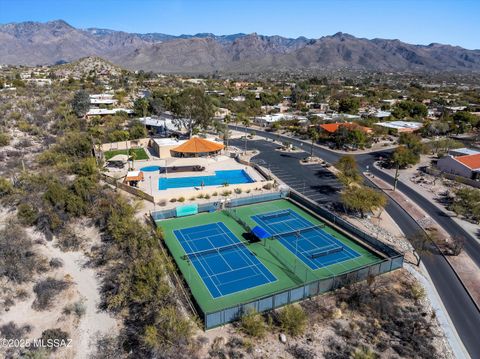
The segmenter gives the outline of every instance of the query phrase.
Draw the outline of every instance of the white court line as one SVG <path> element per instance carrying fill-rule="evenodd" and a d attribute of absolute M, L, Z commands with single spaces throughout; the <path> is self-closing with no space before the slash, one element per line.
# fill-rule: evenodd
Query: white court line
<path fill-rule="evenodd" d="M 193 265 L 193 266 L 197 272 L 197 273 L 202 280 L 204 284 L 204 285 L 210 293 L 211 296 L 215 298 L 208 287 L 208 286 L 203 279 L 203 278 L 195 267 L 195 265 Z M 213 280 L 212 281 L 213 284 L 217 290 L 219 294 L 223 295 L 222 293 Z M 202 267 L 208 275 L 209 272 L 207 271 L 202 262 L 200 262 L 200 263 Z M 183 233 L 182 235 L 181 230 L 178 230 L 179 235 L 183 238 L 184 238 Z M 188 244 L 188 241 L 187 244 L 189 247 L 191 250 L 191 248 Z M 191 261 L 190 262 L 192 265 Z"/>
<path fill-rule="evenodd" d="M 292 249 L 281 242 L 280 243 L 285 247 L 294 255 L 312 270 L 317 270 L 320 268 L 326 268 L 333 276 L 334 274 L 332 271 L 328 269 L 326 265 L 322 265 L 319 267 L 317 263 L 313 262 L 310 258 L 307 258 L 301 251 L 300 253 L 303 257 L 303 258 L 300 257 L 292 251 Z M 293 211 L 293 215 L 298 218 L 298 222 L 302 223 L 306 223 L 310 225 L 312 224 L 312 223 L 301 216 L 297 213 Z M 293 228 L 286 222 L 287 226 L 291 228 L 291 232 L 294 232 L 300 230 L 297 228 Z M 307 241 L 314 245 L 314 246 L 318 248 L 318 246 L 313 243 L 306 238 L 302 236 L 302 239 Z M 312 264 L 312 266 L 313 267 L 310 266 L 302 259 L 305 258 L 308 262 Z M 299 239 L 296 239 L 297 243 L 297 247 Z M 315 267 L 315 269 L 311 268 Z"/>
<path fill-rule="evenodd" d="M 247 263 L 251 263 L 251 267 L 252 266 L 258 267 L 260 263 L 263 267 L 265 267 L 257 258 L 258 264 L 254 263 L 252 259 L 245 253 L 244 254 L 243 250 L 238 251 L 241 253 L 243 257 L 247 259 L 246 262 Z M 266 282 L 270 282 L 263 272 L 256 268 L 257 271 L 261 272 L 262 276 L 268 281 Z M 249 252 L 253 254 L 250 250 L 244 243 L 240 241 Z M 231 237 L 220 227 L 222 226 L 219 226 L 222 231 L 229 237 Z M 236 238 L 235 238 L 235 239 L 239 240 Z"/>

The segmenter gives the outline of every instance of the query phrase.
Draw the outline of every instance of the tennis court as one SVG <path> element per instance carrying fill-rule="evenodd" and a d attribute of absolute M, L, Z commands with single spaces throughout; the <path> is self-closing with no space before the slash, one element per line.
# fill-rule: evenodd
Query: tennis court
<path fill-rule="evenodd" d="M 229 230 L 223 222 L 217 222 L 173 231 L 177 239 L 180 243 L 185 253 L 182 259 L 192 264 L 213 298 L 217 298 L 276 281 L 276 277 L 259 261 L 252 251 Z"/>
<path fill-rule="evenodd" d="M 277 240 L 309 267 L 314 270 L 349 260 L 361 256 L 356 251 L 350 248 L 330 234 L 323 230 L 321 225 L 315 225 L 291 209 L 287 209 L 264 213 L 252 216 L 252 219 L 267 231 L 276 240 Z"/>
<path fill-rule="evenodd" d="M 231 216 L 228 210 L 204 211 L 193 215 L 183 216 L 171 210 L 173 217 L 156 221 L 157 225 L 162 228 L 165 243 L 177 266 L 189 288 L 201 313 L 205 316 L 206 326 L 210 328 L 237 318 L 241 310 L 236 307 L 258 300 L 258 304 L 255 308 L 260 312 L 298 300 L 313 293 L 323 292 L 337 283 L 347 273 L 361 271 L 367 275 L 369 266 L 376 266 L 384 260 L 378 255 L 330 225 L 326 224 L 322 230 L 345 246 L 347 252 L 351 249 L 361 256 L 339 262 L 338 252 L 311 259 L 318 269 L 314 270 L 297 256 L 294 249 L 289 248 L 278 239 L 257 241 L 245 227 L 264 226 L 265 230 L 278 234 L 306 229 L 324 224 L 322 218 L 313 215 L 288 199 L 276 200 L 237 206 L 231 209 L 236 216 Z M 320 234 L 303 234 L 306 238 L 315 240 L 315 250 L 326 251 L 326 239 L 322 241 L 316 238 Z M 265 217 L 266 213 L 279 215 L 276 220 L 267 216 L 261 224 L 253 219 L 256 215 Z M 322 286 L 313 283 L 324 280 Z M 309 251 L 304 246 L 307 242 L 302 245 L 302 251 Z"/>

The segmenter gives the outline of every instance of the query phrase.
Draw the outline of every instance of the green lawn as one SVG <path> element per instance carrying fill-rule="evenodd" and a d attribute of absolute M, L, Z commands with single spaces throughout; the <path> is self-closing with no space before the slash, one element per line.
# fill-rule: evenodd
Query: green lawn
<path fill-rule="evenodd" d="M 105 151 L 104 154 L 106 160 L 108 160 L 114 156 L 120 154 L 129 155 L 128 150 L 124 149 L 126 150 L 117 150 Z M 149 158 L 147 154 L 143 148 L 138 148 L 130 150 L 136 153 L 136 160 L 144 160 L 149 159 Z"/>
<path fill-rule="evenodd" d="M 299 286 L 304 283 L 318 279 L 329 278 L 342 273 L 348 272 L 365 265 L 379 262 L 383 260 L 357 243 L 332 228 L 325 226 L 324 230 L 331 234 L 348 246 L 358 252 L 362 256 L 313 271 L 300 260 L 296 260 L 295 255 L 282 245 L 279 241 L 269 240 L 265 243 L 261 242 L 251 244 L 247 246 L 278 280 L 273 282 L 214 299 L 193 266 L 188 263 L 183 257 L 185 253 L 182 247 L 174 235 L 173 230 L 219 222 L 223 222 L 239 240 L 245 241 L 242 236 L 244 230 L 235 220 L 220 211 L 212 213 L 203 213 L 192 216 L 157 221 L 157 225 L 163 229 L 165 242 L 190 288 L 193 295 L 203 312 L 207 313 L 216 311 L 258 298 Z M 306 212 L 288 200 L 277 200 L 262 203 L 244 206 L 236 208 L 237 215 L 252 227 L 257 224 L 250 217 L 256 214 L 290 208 L 311 222 L 315 225 L 322 224 L 320 220 Z"/>

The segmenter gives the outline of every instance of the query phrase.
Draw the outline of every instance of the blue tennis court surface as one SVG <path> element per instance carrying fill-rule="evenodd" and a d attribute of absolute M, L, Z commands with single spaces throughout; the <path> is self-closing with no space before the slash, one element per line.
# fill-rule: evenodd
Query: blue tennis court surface
<path fill-rule="evenodd" d="M 331 235 L 290 209 L 286 209 L 252 216 L 252 219 L 266 230 L 288 249 L 305 263 L 309 267 L 314 270 L 361 256 L 356 252 Z"/>
<path fill-rule="evenodd" d="M 188 259 L 195 268 L 207 287 L 212 297 L 216 298 L 276 281 L 276 277 L 260 262 L 244 243 L 239 240 L 222 222 L 174 230 L 174 234 L 182 246 Z"/>

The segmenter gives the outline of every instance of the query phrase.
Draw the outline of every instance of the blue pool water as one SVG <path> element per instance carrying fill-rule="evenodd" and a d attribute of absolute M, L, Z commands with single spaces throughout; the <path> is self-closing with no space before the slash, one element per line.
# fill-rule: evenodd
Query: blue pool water
<path fill-rule="evenodd" d="M 159 171 L 159 170 L 161 167 L 153 165 L 154 166 L 148 166 L 140 168 L 141 171 L 146 172 L 152 172 Z"/>
<path fill-rule="evenodd" d="M 200 187 L 203 183 L 204 186 L 218 186 L 226 184 L 224 183 L 233 184 L 251 183 L 254 182 L 244 170 L 222 170 L 218 171 L 215 171 L 215 175 L 205 176 L 178 177 L 176 178 L 159 178 L 159 189 L 163 190 L 171 188 L 196 187 Z"/>

